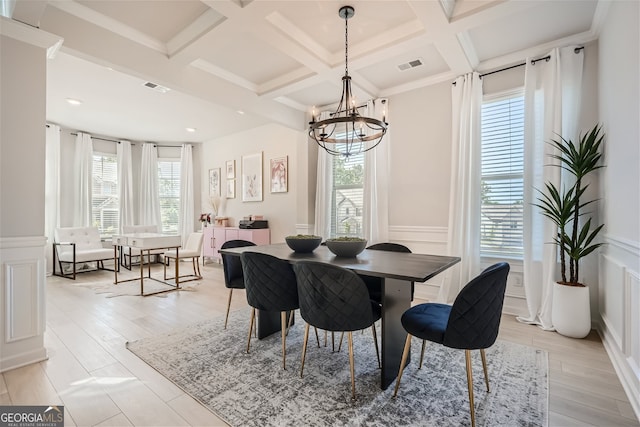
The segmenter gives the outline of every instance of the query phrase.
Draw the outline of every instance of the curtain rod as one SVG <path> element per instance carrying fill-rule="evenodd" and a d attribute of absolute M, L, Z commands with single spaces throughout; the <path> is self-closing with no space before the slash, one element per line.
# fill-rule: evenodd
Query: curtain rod
<path fill-rule="evenodd" d="M 91 136 L 92 139 L 102 140 L 103 141 L 114 142 L 119 144 L 122 142 L 121 141 L 103 138 L 99 137 Z M 154 143 L 154 147 L 159 147 L 180 148 L 183 146 L 169 145 L 158 145 Z M 69 133 L 72 135 L 77 137 L 77 133 Z M 135 143 L 131 143 L 131 145 L 135 146 L 136 144 Z"/>
<path fill-rule="evenodd" d="M 479 78 L 493 74 L 520 67 L 526 65 L 526 61 L 521 63 L 517 64 L 507 67 L 489 72 L 482 74 L 480 74 Z M 534 65 L 538 62 L 543 60 L 548 62 L 550 59 L 550 55 L 547 56 L 531 60 L 531 64 Z M 584 46 L 580 46 L 575 48 L 573 52 L 577 54 L 579 51 L 584 49 Z M 456 85 L 456 81 L 451 84 Z"/>

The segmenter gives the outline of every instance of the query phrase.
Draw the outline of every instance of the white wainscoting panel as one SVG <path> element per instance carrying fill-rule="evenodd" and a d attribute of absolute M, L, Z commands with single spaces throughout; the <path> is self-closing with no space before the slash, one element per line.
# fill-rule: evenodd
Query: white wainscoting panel
<path fill-rule="evenodd" d="M 599 303 L 601 319 L 599 330 L 606 350 L 613 364 L 637 417 L 640 418 L 640 243 L 605 235 L 605 244 L 600 255 L 599 270 Z"/>
<path fill-rule="evenodd" d="M 4 282 L 5 308 L 5 342 L 9 343 L 36 336 L 42 332 L 39 305 L 37 271 L 38 273 L 38 260 L 34 259 L 15 262 L 5 262 L 5 278 Z"/>
<path fill-rule="evenodd" d="M 44 346 L 45 314 L 45 267 L 44 246 L 46 241 L 45 237 L 13 237 L 11 238 L 0 238 L 0 264 L 2 273 L 0 279 L 0 372 L 2 372 L 46 359 L 46 350 Z"/>

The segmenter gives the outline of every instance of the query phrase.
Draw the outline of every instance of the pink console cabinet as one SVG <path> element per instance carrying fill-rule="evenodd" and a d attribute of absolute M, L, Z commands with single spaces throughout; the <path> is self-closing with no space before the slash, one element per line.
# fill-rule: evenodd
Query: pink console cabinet
<path fill-rule="evenodd" d="M 265 245 L 270 244 L 270 229 L 240 229 L 236 227 L 206 227 L 202 230 L 204 235 L 203 242 L 203 266 L 207 257 L 211 258 L 219 262 L 221 257 L 218 251 L 226 241 L 238 239 L 250 241 L 258 245 Z"/>

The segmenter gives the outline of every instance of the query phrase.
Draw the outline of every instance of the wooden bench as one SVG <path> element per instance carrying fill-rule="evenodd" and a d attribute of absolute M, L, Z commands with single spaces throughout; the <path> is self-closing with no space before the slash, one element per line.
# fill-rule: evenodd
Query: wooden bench
<path fill-rule="evenodd" d="M 112 269 L 104 268 L 104 261 L 114 261 L 114 255 L 113 249 L 103 247 L 98 229 L 95 227 L 67 227 L 56 229 L 54 234 L 53 251 L 53 275 L 67 278 L 75 280 L 77 272 L 77 264 L 96 262 L 97 268 L 112 271 Z M 72 272 L 65 272 L 63 264 L 72 266 Z M 56 266 L 58 266 L 60 271 L 56 273 Z"/>

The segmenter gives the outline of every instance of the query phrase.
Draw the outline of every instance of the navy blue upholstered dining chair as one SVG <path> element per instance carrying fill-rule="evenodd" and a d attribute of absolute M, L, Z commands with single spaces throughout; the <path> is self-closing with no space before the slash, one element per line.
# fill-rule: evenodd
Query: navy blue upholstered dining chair
<path fill-rule="evenodd" d="M 379 303 L 382 303 L 382 279 L 378 277 L 361 275 L 360 277 L 364 280 L 370 295 L 371 299 Z M 400 244 L 387 242 L 371 245 L 366 248 L 368 250 L 377 250 L 393 252 L 411 253 L 411 250 L 407 247 Z M 411 299 L 413 302 L 415 285 L 412 281 L 411 286 Z"/>
<path fill-rule="evenodd" d="M 271 255 L 252 252 L 243 252 L 240 256 L 244 277 L 247 301 L 252 310 L 247 345 L 247 353 L 249 353 L 252 332 L 257 310 L 281 312 L 282 368 L 286 370 L 286 350 L 287 316 L 293 316 L 293 311 L 299 308 L 297 281 L 291 265 L 287 262 Z"/>
<path fill-rule="evenodd" d="M 226 254 L 221 254 L 223 266 L 225 285 L 229 290 L 229 294 L 225 319 L 224 327 L 226 330 L 232 299 L 233 289 L 245 289 L 244 279 L 240 257 Z M 222 244 L 221 249 L 233 248 L 249 246 L 256 246 L 256 244 L 252 242 L 244 240 L 230 240 Z"/>
<path fill-rule="evenodd" d="M 460 292 L 452 305 L 433 303 L 419 304 L 405 311 L 401 319 L 403 327 L 408 332 L 393 397 L 397 395 L 410 347 L 412 336 L 422 339 L 422 348 L 418 370 L 422 367 L 426 340 L 452 348 L 465 350 L 466 367 L 470 410 L 472 426 L 475 427 L 475 416 L 471 356 L 471 350 L 480 349 L 487 392 L 489 388 L 485 349 L 493 345 L 497 337 L 500 323 L 507 280 L 510 267 L 508 263 L 502 262 L 490 266 L 466 285 Z"/>
<path fill-rule="evenodd" d="M 300 309 L 300 315 L 306 321 L 302 353 L 301 378 L 303 374 L 310 326 L 333 332 L 347 332 L 348 340 L 352 393 L 352 398 L 356 400 L 355 385 L 355 374 L 352 335 L 352 331 L 362 330 L 371 327 L 379 366 L 380 362 L 375 323 L 381 316 L 381 308 L 379 304 L 371 300 L 365 284 L 359 276 L 350 270 L 338 266 L 312 261 L 300 261 L 293 266 L 297 278 Z"/>

